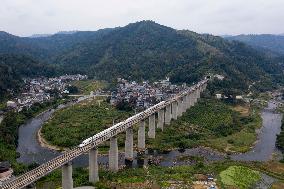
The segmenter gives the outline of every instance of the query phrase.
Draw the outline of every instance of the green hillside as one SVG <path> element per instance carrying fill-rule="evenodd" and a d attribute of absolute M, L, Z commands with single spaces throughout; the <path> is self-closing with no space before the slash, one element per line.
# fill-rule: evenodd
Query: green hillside
<path fill-rule="evenodd" d="M 0 34 L 0 40 L 4 41 L 0 46 L 0 53 L 16 52 L 22 54 L 26 54 L 38 60 L 51 64 L 57 64 L 59 73 L 83 73 L 95 78 L 112 81 L 118 77 L 137 80 L 156 80 L 169 76 L 171 80 L 176 83 L 186 82 L 191 83 L 197 81 L 207 73 L 217 73 L 226 76 L 226 80 L 216 88 L 231 88 L 238 91 L 245 91 L 251 83 L 256 82 L 260 85 L 255 87 L 259 90 L 268 90 L 275 86 L 275 84 L 283 82 L 283 67 L 284 59 L 279 56 L 269 56 L 261 51 L 259 51 L 240 42 L 227 40 L 216 36 L 205 34 L 199 34 L 185 30 L 176 30 L 156 23 L 151 21 L 142 21 L 126 25 L 128 26 L 102 30 L 91 32 L 78 32 L 71 34 L 58 34 L 46 37 L 28 38 L 21 38 L 4 33 Z"/>
<path fill-rule="evenodd" d="M 282 35 L 275 35 L 267 34 L 263 34 L 261 35 L 244 35 L 230 36 L 225 38 L 227 39 L 240 41 L 257 48 L 261 50 L 269 50 L 275 53 L 277 53 L 281 55 L 284 55 L 284 36 Z"/>
<path fill-rule="evenodd" d="M 47 76 L 51 76 L 55 74 L 55 70 L 53 66 L 48 65 L 40 63 L 36 61 L 29 57 L 18 55 L 0 55 L 0 101 L 18 92 L 23 83 L 22 77 L 26 77 Z"/>

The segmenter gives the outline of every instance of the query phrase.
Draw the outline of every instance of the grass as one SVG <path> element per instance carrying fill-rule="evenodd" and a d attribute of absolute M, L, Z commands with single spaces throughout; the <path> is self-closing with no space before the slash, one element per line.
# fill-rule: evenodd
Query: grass
<path fill-rule="evenodd" d="M 202 163 L 194 166 L 186 166 L 168 167 L 152 166 L 141 168 L 128 168 L 121 170 L 116 173 L 111 172 L 107 170 L 99 170 L 100 181 L 94 185 L 98 188 L 128 188 L 126 187 L 135 188 L 153 188 L 153 186 L 161 187 L 162 186 L 169 186 L 173 183 L 177 182 L 183 184 L 183 186 L 187 186 L 191 185 L 193 180 L 195 179 L 194 175 L 197 173 L 205 174 L 209 172 L 215 175 L 219 174 L 220 170 L 224 170 L 227 166 L 226 164 L 212 164 L 206 167 L 204 167 Z M 93 185 L 88 182 L 88 169 L 82 168 L 75 168 L 73 173 L 74 183 L 75 188 L 76 187 L 80 186 Z M 61 177 L 60 170 L 58 170 L 45 177 L 41 179 L 37 182 L 37 186 L 42 186 L 46 183 L 50 183 L 53 187 L 60 186 L 61 182 Z"/>
<path fill-rule="evenodd" d="M 257 135 L 255 131 L 255 129 L 259 128 L 261 125 L 261 120 L 260 115 L 256 114 L 250 116 L 253 117 L 253 118 L 251 122 L 244 126 L 244 128 L 240 131 L 226 137 L 222 137 L 214 139 L 210 139 L 206 141 L 207 145 L 213 148 L 217 149 L 221 151 L 232 152 L 239 152 L 243 153 L 248 151 L 250 150 L 252 145 L 257 139 Z"/>
<path fill-rule="evenodd" d="M 260 172 L 253 170 L 247 167 L 241 166 L 230 166 L 225 170 L 220 173 L 220 176 L 222 184 L 226 187 L 231 186 L 236 187 L 240 189 L 247 189 L 249 188 L 258 181 L 260 180 L 261 176 L 260 177 Z"/>
<path fill-rule="evenodd" d="M 0 110 L 4 110 L 6 107 L 6 101 L 2 101 L 2 103 L 0 100 Z"/>
<path fill-rule="evenodd" d="M 260 171 L 258 171 L 259 165 L 248 163 L 244 163 L 229 161 L 223 161 L 207 164 L 203 164 L 203 160 L 199 160 L 195 165 L 178 166 L 172 167 L 150 166 L 139 168 L 126 168 L 115 173 L 109 171 L 104 169 L 99 169 L 99 173 L 100 181 L 94 185 L 99 189 L 106 188 L 152 188 L 171 187 L 178 183 L 182 187 L 187 188 L 193 185 L 193 182 L 197 180 L 196 174 L 206 175 L 211 174 L 217 181 L 217 185 L 221 188 L 229 188 L 229 184 L 233 188 L 245 189 L 248 188 L 257 182 L 260 178 Z M 61 185 L 61 170 L 56 170 L 49 175 L 41 179 L 37 183 L 37 187 L 46 186 L 53 186 L 44 188 L 55 188 Z M 74 187 L 91 185 L 88 181 L 88 169 L 84 168 L 73 168 Z M 275 183 L 275 186 L 282 185 L 279 183 Z M 255 166 L 255 168 L 251 168 L 251 166 Z"/>
<path fill-rule="evenodd" d="M 247 107 L 238 106 L 237 109 L 220 101 L 203 99 L 200 102 L 185 113 L 178 120 L 172 121 L 170 126 L 166 126 L 163 132 L 157 129 L 156 139 L 146 139 L 146 143 L 148 148 L 163 150 L 167 150 L 179 148 L 188 148 L 200 145 L 212 147 L 221 151 L 232 152 L 243 152 L 248 151 L 256 139 L 255 129 L 260 125 L 260 119 L 257 113 L 253 114 Z M 78 145 L 82 140 L 91 136 L 111 126 L 114 118 L 116 121 L 125 119 L 130 116 L 130 112 L 120 111 L 103 101 L 100 106 L 97 101 L 85 101 L 79 104 L 58 111 L 54 115 L 42 128 L 42 135 L 46 141 L 55 146 L 66 148 Z M 118 137 L 118 143 L 120 147 L 124 147 L 124 133 Z M 134 135 L 134 144 L 137 144 L 137 135 Z M 102 147 L 104 152 L 108 147 L 107 143 Z M 134 129 L 134 133 L 137 133 L 137 125 Z"/>
<path fill-rule="evenodd" d="M 283 189 L 284 187 L 284 182 L 275 182 L 277 183 L 273 183 L 273 186 L 272 184 L 271 189 Z"/>
<path fill-rule="evenodd" d="M 250 165 L 250 167 L 262 172 L 266 173 L 268 175 L 278 179 L 282 181 L 284 181 L 284 164 L 280 162 L 276 161 L 269 161 L 264 163 L 258 162 L 252 162 Z"/>
<path fill-rule="evenodd" d="M 147 143 L 151 149 L 169 150 L 175 148 L 189 148 L 201 145 L 211 147 L 220 151 L 229 152 L 247 152 L 256 140 L 256 134 L 255 129 L 260 127 L 261 123 L 261 119 L 258 112 L 253 112 L 247 107 L 242 107 L 238 104 L 237 108 L 219 101 L 203 99 L 200 102 L 185 113 L 178 120 L 172 121 L 170 126 L 166 126 L 163 132 L 158 132 L 155 140 L 149 140 Z"/>
<path fill-rule="evenodd" d="M 90 101 L 85 101 L 67 108 L 57 111 L 54 115 L 48 122 L 43 125 L 42 131 L 42 135 L 46 141 L 50 142 L 53 145 L 61 147 L 70 147 L 78 145 L 83 140 L 111 126 L 114 119 L 117 123 L 119 120 L 123 120 L 130 116 L 130 112 L 120 111 L 116 109 L 104 101 L 100 103 L 96 100 Z"/>
<path fill-rule="evenodd" d="M 99 189 L 106 188 L 153 188 L 170 187 L 178 183 L 181 187 L 187 188 L 193 184 L 193 181 L 197 180 L 196 174 L 206 175 L 211 174 L 217 181 L 218 188 L 234 188 L 245 189 L 257 182 L 260 178 L 260 174 L 261 172 L 279 179 L 279 182 L 274 184 L 276 189 L 283 185 L 284 173 L 284 164 L 277 162 L 269 162 L 265 163 L 255 162 L 236 162 L 229 160 L 214 162 L 205 164 L 203 159 L 198 158 L 195 165 L 190 165 L 170 167 L 152 166 L 145 166 L 142 168 L 125 168 L 115 173 L 109 171 L 102 168 L 99 169 L 99 173 L 100 181 L 94 185 Z M 43 188 L 44 185 L 46 189 L 51 189 L 59 187 L 61 184 L 61 170 L 59 169 L 44 177 L 37 182 L 37 188 Z M 74 187 L 91 185 L 88 181 L 88 168 L 74 168 L 73 173 Z M 233 185 L 230 187 L 227 185 Z"/>
<path fill-rule="evenodd" d="M 81 80 L 79 81 L 73 81 L 71 84 L 75 86 L 79 89 L 79 93 L 81 94 L 85 94 L 86 95 L 90 94 L 91 91 L 95 92 L 95 91 L 106 87 L 107 84 L 101 81 L 93 80 Z"/>
<path fill-rule="evenodd" d="M 205 144 L 206 145 L 213 148 L 220 150 L 218 151 L 233 152 L 246 152 L 250 149 L 251 145 L 255 142 L 257 138 L 255 134 L 247 132 L 246 129 L 244 129 L 239 132 L 238 132 L 226 137 L 224 137 L 213 139 L 207 140 Z"/>
<path fill-rule="evenodd" d="M 243 116 L 249 116 L 250 112 L 250 108 L 248 106 L 244 106 L 238 105 L 236 106 L 235 106 L 232 108 L 233 110 L 238 112 Z"/>

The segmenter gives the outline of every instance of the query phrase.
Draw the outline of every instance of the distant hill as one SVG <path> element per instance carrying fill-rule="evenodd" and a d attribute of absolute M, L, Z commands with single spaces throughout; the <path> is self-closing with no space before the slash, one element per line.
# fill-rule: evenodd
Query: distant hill
<path fill-rule="evenodd" d="M 86 42 L 90 40 L 95 40 L 99 36 L 105 32 L 107 33 L 108 29 L 103 30 L 99 30 L 95 32 L 71 32 L 68 34 L 64 33 L 60 33 L 49 36 L 32 38 L 28 37 L 20 37 L 9 34 L 5 32 L 0 32 L 0 54 L 10 54 L 27 55 L 33 57 L 38 60 L 50 62 L 57 56 L 62 54 L 71 47 L 76 44 Z"/>
<path fill-rule="evenodd" d="M 270 89 L 276 83 L 283 82 L 283 58 L 279 56 L 269 56 L 241 42 L 223 39 L 224 38 L 206 34 L 200 34 L 186 30 L 176 30 L 156 23 L 151 21 L 140 21 L 142 22 L 133 23 L 126 26 L 109 29 L 104 29 L 96 31 L 81 31 L 71 34 L 56 34 L 48 37 L 30 38 L 22 38 L 10 35 L 6 33 L 0 36 L 0 53 L 12 53 L 28 55 L 39 61 L 54 64 L 64 73 L 85 73 L 92 77 L 108 80 L 113 80 L 120 76 L 129 79 L 141 80 L 145 79 L 152 80 L 156 80 L 169 76 L 172 82 L 184 82 L 191 83 L 197 81 L 207 73 L 216 73 L 226 75 L 226 80 L 220 84 L 220 88 L 231 90 L 246 90 L 249 84 L 256 81 L 260 84 L 258 88 L 262 90 Z"/>
<path fill-rule="evenodd" d="M 59 32 L 55 33 L 57 34 L 34 34 L 28 37 L 31 38 L 38 38 L 45 37 L 49 37 L 53 35 L 60 34 L 66 34 L 64 35 L 73 34 L 77 32 L 78 31 L 61 31 Z"/>
<path fill-rule="evenodd" d="M 18 55 L 0 55 L 0 102 L 4 99 L 18 92 L 20 88 L 20 87 L 23 83 L 22 78 L 25 77 L 50 76 L 56 75 L 55 74 L 55 70 L 53 66 L 48 65 L 40 63 L 36 61 L 29 57 Z"/>
<path fill-rule="evenodd" d="M 267 34 L 263 34 L 261 35 L 246 35 L 230 36 L 224 37 L 227 39 L 231 40 L 235 40 L 240 41 L 259 49 L 267 49 L 273 52 L 280 53 L 278 54 L 284 55 L 284 35 L 275 35 Z"/>
<path fill-rule="evenodd" d="M 34 38 L 47 37 L 51 36 L 53 34 L 34 34 L 28 37 L 30 38 Z"/>

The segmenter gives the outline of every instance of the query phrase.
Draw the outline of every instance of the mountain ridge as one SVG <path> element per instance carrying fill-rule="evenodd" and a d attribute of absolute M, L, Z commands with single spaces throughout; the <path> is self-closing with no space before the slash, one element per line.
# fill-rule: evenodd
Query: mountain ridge
<path fill-rule="evenodd" d="M 279 35 L 269 34 L 250 34 L 246 35 L 242 34 L 242 35 L 233 36 L 225 37 L 225 39 L 232 40 L 230 41 L 235 40 L 243 42 L 258 49 L 263 51 L 267 50 L 271 50 L 270 51 L 278 54 L 284 56 L 284 36 L 280 34 Z"/>
<path fill-rule="evenodd" d="M 112 80 L 118 77 L 122 77 L 135 80 L 156 80 L 169 76 L 173 82 L 182 82 L 191 83 L 196 81 L 202 77 L 207 73 L 214 73 L 223 74 L 226 78 L 227 85 L 231 85 L 236 88 L 231 90 L 245 90 L 249 84 L 258 81 L 264 81 L 266 88 L 271 87 L 273 82 L 279 82 L 283 79 L 272 75 L 282 75 L 283 66 L 283 59 L 269 56 L 241 42 L 233 40 L 227 40 L 220 37 L 207 34 L 200 34 L 187 30 L 178 30 L 150 21 L 139 21 L 141 22 L 131 23 L 123 27 L 102 29 L 94 32 L 90 31 L 79 31 L 73 34 L 57 34 L 47 37 L 30 39 L 26 38 L 18 38 L 11 40 L 14 43 L 6 45 L 11 48 L 10 53 L 16 53 L 30 56 L 42 62 L 56 65 L 62 73 L 81 73 L 86 74 L 97 79 Z M 0 54 L 6 51 L 0 43 Z"/>

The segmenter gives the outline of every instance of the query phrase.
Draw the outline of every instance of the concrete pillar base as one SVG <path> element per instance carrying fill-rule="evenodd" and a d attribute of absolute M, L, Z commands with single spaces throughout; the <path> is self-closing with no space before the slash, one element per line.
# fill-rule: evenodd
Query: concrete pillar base
<path fill-rule="evenodd" d="M 95 149 L 91 149 L 89 153 L 89 182 L 94 183 L 98 182 L 99 181 L 98 166 L 98 151 L 95 147 Z"/>
<path fill-rule="evenodd" d="M 70 162 L 62 166 L 62 189 L 73 189 L 73 185 L 72 172 L 72 163 Z"/>
<path fill-rule="evenodd" d="M 133 161 L 133 130 L 131 127 L 127 129 L 126 132 L 125 147 L 125 159 L 129 161 Z"/>
<path fill-rule="evenodd" d="M 162 109 L 158 111 L 158 121 L 157 128 L 159 128 L 163 130 L 165 117 L 164 109 Z"/>
<path fill-rule="evenodd" d="M 166 125 L 170 125 L 171 117 L 171 105 L 167 105 L 169 106 L 166 106 L 165 115 L 165 123 Z"/>
<path fill-rule="evenodd" d="M 143 121 L 139 124 L 138 135 L 138 151 L 145 151 L 145 121 Z"/>
<path fill-rule="evenodd" d="M 118 170 L 118 150 L 117 137 L 113 137 L 111 138 L 110 139 L 109 159 L 109 167 L 110 171 L 117 172 Z"/>
<path fill-rule="evenodd" d="M 175 121 L 177 119 L 178 109 L 177 102 L 176 101 L 172 103 L 172 117 Z"/>
<path fill-rule="evenodd" d="M 154 139 L 155 137 L 155 114 L 153 114 L 149 116 L 149 126 L 148 137 Z"/>
<path fill-rule="evenodd" d="M 179 99 L 177 101 L 177 117 L 178 117 L 182 116 L 183 106 L 182 101 L 183 100 Z"/>

